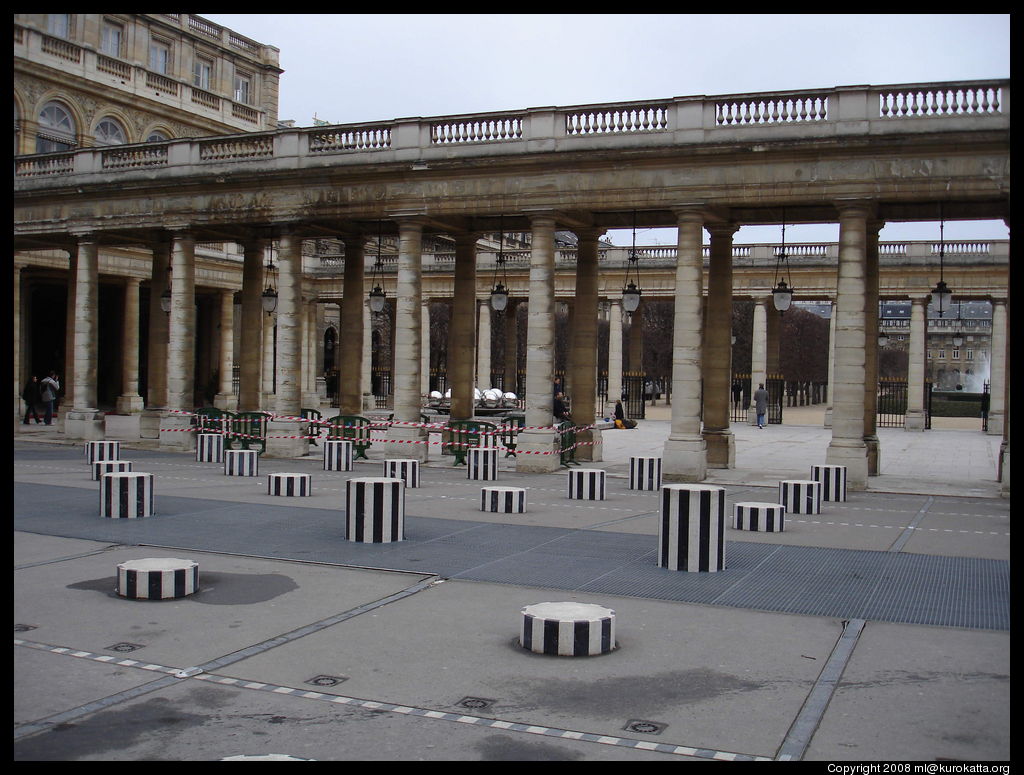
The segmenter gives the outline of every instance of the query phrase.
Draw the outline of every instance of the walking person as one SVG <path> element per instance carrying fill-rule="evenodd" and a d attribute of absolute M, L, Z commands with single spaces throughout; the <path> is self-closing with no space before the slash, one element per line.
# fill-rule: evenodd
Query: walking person
<path fill-rule="evenodd" d="M 29 417 L 30 415 L 34 418 L 36 425 L 42 421 L 37 411 L 37 407 L 41 399 L 40 383 L 36 375 L 32 375 L 22 391 L 22 397 L 26 404 L 26 410 L 22 424 L 29 424 Z"/>
<path fill-rule="evenodd" d="M 760 383 L 758 388 L 753 395 L 757 420 L 757 426 L 762 429 L 765 428 L 765 419 L 769 396 L 765 388 L 763 383 Z"/>
<path fill-rule="evenodd" d="M 51 371 L 48 376 L 43 379 L 40 384 L 41 399 L 45 405 L 45 412 L 44 421 L 46 425 L 51 425 L 54 411 L 54 407 L 60 388 L 56 372 Z"/>

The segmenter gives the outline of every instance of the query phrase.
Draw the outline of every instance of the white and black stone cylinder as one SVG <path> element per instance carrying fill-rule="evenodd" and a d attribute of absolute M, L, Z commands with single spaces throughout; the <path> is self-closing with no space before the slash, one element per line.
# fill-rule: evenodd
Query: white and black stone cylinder
<path fill-rule="evenodd" d="M 415 459 L 388 459 L 384 461 L 383 476 L 387 478 L 398 478 L 403 480 L 408 488 L 419 488 L 419 461 Z"/>
<path fill-rule="evenodd" d="M 197 434 L 196 453 L 196 462 L 206 462 L 219 463 L 223 462 L 224 446 L 224 438 L 223 434 L 205 433 Z"/>
<path fill-rule="evenodd" d="M 847 498 L 847 467 L 839 465 L 811 465 L 811 479 L 820 483 L 822 487 L 822 501 L 845 502 Z"/>
<path fill-rule="evenodd" d="M 615 611 L 597 605 L 574 602 L 546 602 L 523 607 L 520 634 L 520 645 L 527 650 L 541 654 L 568 656 L 590 656 L 608 653 L 616 647 L 615 634 Z"/>
<path fill-rule="evenodd" d="M 115 472 L 103 474 L 100 480 L 100 516 L 106 518 L 143 518 L 154 515 L 154 474 L 141 472 Z"/>
<path fill-rule="evenodd" d="M 629 489 L 634 490 L 657 490 L 661 488 L 662 470 L 662 457 L 653 457 L 635 456 L 630 458 L 630 466 Z"/>
<path fill-rule="evenodd" d="M 324 464 L 323 471 L 353 471 L 353 442 L 343 440 L 327 440 L 322 442 L 323 448 L 323 460 Z"/>
<path fill-rule="evenodd" d="M 509 486 L 484 486 L 481 491 L 481 511 L 496 513 L 526 513 L 526 490 L 522 488 Z"/>
<path fill-rule="evenodd" d="M 467 456 L 467 478 L 473 480 L 496 480 L 498 476 L 498 450 L 494 448 L 469 448 Z"/>
<path fill-rule="evenodd" d="M 233 476 L 254 477 L 258 475 L 258 454 L 257 450 L 224 450 L 224 474 L 228 476 Z"/>
<path fill-rule="evenodd" d="M 276 496 L 310 496 L 312 492 L 311 475 L 304 473 L 273 473 L 268 475 L 268 494 Z"/>
<path fill-rule="evenodd" d="M 122 597 L 133 599 L 172 599 L 185 597 L 199 591 L 199 563 L 187 559 L 169 558 L 147 558 L 120 563 L 117 567 L 118 578 L 117 593 Z"/>
<path fill-rule="evenodd" d="M 746 530 L 758 532 L 784 532 L 785 508 L 780 504 L 757 502 L 742 502 L 734 504 L 734 528 L 740 530 Z"/>
<path fill-rule="evenodd" d="M 659 526 L 659 554 L 658 565 L 671 570 L 693 572 L 716 572 L 725 569 L 725 490 L 721 486 L 693 484 L 668 484 L 661 487 L 662 499 Z"/>
<path fill-rule="evenodd" d="M 84 449 L 86 458 L 88 463 L 91 464 L 100 460 L 115 460 L 119 459 L 120 445 L 120 441 L 86 441 Z"/>
<path fill-rule="evenodd" d="M 822 488 L 820 483 L 812 480 L 784 480 L 779 482 L 779 501 L 789 514 L 819 514 L 821 507 L 821 496 Z"/>
<path fill-rule="evenodd" d="M 386 477 L 363 477 L 349 479 L 346 483 L 346 539 L 353 542 L 370 543 L 386 543 L 404 540 L 405 483 L 402 479 Z"/>
<path fill-rule="evenodd" d="M 606 491 L 606 471 L 599 469 L 581 469 L 571 469 L 567 473 L 568 499 L 604 500 Z"/>
<path fill-rule="evenodd" d="M 134 469 L 132 461 L 111 460 L 101 460 L 92 463 L 92 480 L 99 481 L 103 474 L 117 472 L 130 472 Z"/>

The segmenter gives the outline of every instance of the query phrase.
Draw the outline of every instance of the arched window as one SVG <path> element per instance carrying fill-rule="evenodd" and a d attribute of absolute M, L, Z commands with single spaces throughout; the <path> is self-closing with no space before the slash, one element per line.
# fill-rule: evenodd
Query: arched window
<path fill-rule="evenodd" d="M 75 147 L 76 128 L 71 114 L 61 105 L 55 102 L 50 102 L 45 105 L 40 113 L 38 122 L 39 128 L 36 140 L 36 153 L 44 153 L 69 150 Z"/>
<path fill-rule="evenodd" d="M 126 133 L 120 124 L 114 119 L 109 117 L 104 117 L 97 125 L 95 131 L 95 141 L 97 146 L 107 146 L 123 144 L 127 142 Z"/>
<path fill-rule="evenodd" d="M 146 137 L 146 142 L 159 142 L 168 140 L 171 138 L 166 133 L 160 130 L 154 130 Z"/>

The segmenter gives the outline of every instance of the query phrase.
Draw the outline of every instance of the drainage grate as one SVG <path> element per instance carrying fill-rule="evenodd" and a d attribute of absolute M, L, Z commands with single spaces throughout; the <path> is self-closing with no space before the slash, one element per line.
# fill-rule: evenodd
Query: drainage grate
<path fill-rule="evenodd" d="M 656 735 L 661 733 L 668 725 L 646 720 L 634 720 L 627 721 L 627 724 L 622 728 L 626 731 L 635 733 Z"/>
<path fill-rule="evenodd" d="M 14 632 L 26 632 L 37 628 L 37 625 L 21 624 L 17 624 L 17 622 L 14 626 Z"/>
<path fill-rule="evenodd" d="M 475 710 L 485 709 L 491 706 L 494 702 L 494 700 L 474 697 L 465 697 L 457 703 L 457 706 Z"/>
<path fill-rule="evenodd" d="M 347 680 L 347 677 L 324 675 L 319 675 L 305 681 L 306 684 L 323 687 L 328 687 L 335 686 Z"/>
<path fill-rule="evenodd" d="M 124 642 L 121 642 L 105 648 L 105 650 L 118 652 L 121 653 L 131 652 L 143 648 L 143 645 Z"/>

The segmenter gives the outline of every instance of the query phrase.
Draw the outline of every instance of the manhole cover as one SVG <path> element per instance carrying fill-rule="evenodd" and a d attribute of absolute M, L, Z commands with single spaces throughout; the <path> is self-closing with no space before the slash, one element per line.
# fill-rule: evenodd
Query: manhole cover
<path fill-rule="evenodd" d="M 316 686 L 325 687 L 329 687 L 337 685 L 347 680 L 346 677 L 323 675 L 319 675 L 305 681 L 305 683 Z"/>
<path fill-rule="evenodd" d="M 120 642 L 108 647 L 105 650 L 113 651 L 123 653 L 134 651 L 145 647 L 143 645 L 124 642 Z"/>
<path fill-rule="evenodd" d="M 19 624 L 14 624 L 14 632 L 26 632 L 37 628 L 37 625 Z"/>
<path fill-rule="evenodd" d="M 623 729 L 634 733 L 647 734 L 659 734 L 665 729 L 667 725 L 651 721 L 641 720 L 630 720 Z"/>
<path fill-rule="evenodd" d="M 494 700 L 474 697 L 465 697 L 456 704 L 460 707 L 464 707 L 468 709 L 479 710 L 487 708 L 493 704 Z"/>

